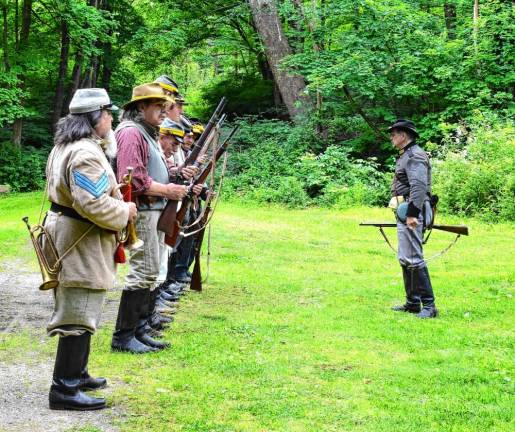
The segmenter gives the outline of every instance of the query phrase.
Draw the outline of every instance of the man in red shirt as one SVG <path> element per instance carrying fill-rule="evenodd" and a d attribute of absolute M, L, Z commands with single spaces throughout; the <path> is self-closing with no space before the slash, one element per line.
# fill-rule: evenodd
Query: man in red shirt
<path fill-rule="evenodd" d="M 118 145 L 117 162 L 117 173 L 119 182 L 127 172 L 127 167 L 133 167 L 133 193 L 139 213 L 136 223 L 136 230 L 140 238 L 144 243 L 143 247 L 131 251 L 129 262 L 130 269 L 125 281 L 125 286 L 122 293 L 115 330 L 112 341 L 113 350 L 137 353 L 145 353 L 165 348 L 170 345 L 153 339 L 149 334 L 148 318 L 154 307 L 156 283 L 159 272 L 159 261 L 164 245 L 164 233 L 157 231 L 157 223 L 167 199 L 180 200 L 186 195 L 187 189 L 184 185 L 170 183 L 169 170 L 163 153 L 157 140 L 158 127 L 165 117 L 165 104 L 171 101 L 159 84 L 151 83 L 138 86 L 133 89 L 132 99 L 125 104 L 120 124 L 115 133 Z"/>

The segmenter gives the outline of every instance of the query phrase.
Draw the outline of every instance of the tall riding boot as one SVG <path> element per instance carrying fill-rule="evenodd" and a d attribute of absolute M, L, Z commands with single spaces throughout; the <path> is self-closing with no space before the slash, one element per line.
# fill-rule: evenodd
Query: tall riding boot
<path fill-rule="evenodd" d="M 144 344 L 135 337 L 136 329 L 141 312 L 141 308 L 149 291 L 144 289 L 132 291 L 123 290 L 120 302 L 115 332 L 113 334 L 112 342 L 111 346 L 113 350 L 129 352 L 138 354 L 152 352 L 156 350 Z"/>
<path fill-rule="evenodd" d="M 438 312 L 435 305 L 435 299 L 431 283 L 427 266 L 416 269 L 418 276 L 418 290 L 419 290 L 423 307 L 421 312 L 417 314 L 417 317 L 422 318 L 433 318 L 437 316 Z"/>
<path fill-rule="evenodd" d="M 174 285 L 175 283 L 175 270 L 177 254 L 176 252 L 173 252 L 169 255 L 168 260 L 168 265 L 166 279 L 164 283 L 162 284 L 164 290 L 167 290 L 170 285 Z"/>
<path fill-rule="evenodd" d="M 401 266 L 403 274 L 403 278 L 406 296 L 406 300 L 405 304 L 392 307 L 392 310 L 397 311 L 415 313 L 419 313 L 421 310 L 420 301 L 421 303 L 420 295 L 417 289 L 418 284 L 417 281 L 417 269 L 411 269 L 406 266 Z"/>
<path fill-rule="evenodd" d="M 86 391 L 91 390 L 95 390 L 106 387 L 108 381 L 104 378 L 94 378 L 89 375 L 87 365 L 88 365 L 90 350 L 91 334 L 87 332 L 85 334 L 86 339 L 86 344 L 87 348 L 84 355 L 79 386 L 80 390 Z"/>
<path fill-rule="evenodd" d="M 80 336 L 74 336 L 60 337 L 57 350 L 52 383 L 49 395 L 49 405 L 50 409 L 59 410 L 78 410 L 83 411 L 101 409 L 106 406 L 106 401 L 102 398 L 91 397 L 84 393 L 80 390 L 81 374 L 83 363 L 88 347 L 89 335 L 84 334 Z"/>
<path fill-rule="evenodd" d="M 179 283 L 185 284 L 189 284 L 191 280 L 187 273 L 189 267 L 190 257 L 193 253 L 194 237 L 190 236 L 183 239 L 183 240 L 177 249 L 177 255 L 175 269 L 175 280 Z"/>
<path fill-rule="evenodd" d="M 135 335 L 138 341 L 156 350 L 163 350 L 171 345 L 167 342 L 162 342 L 154 339 L 150 336 L 151 330 L 150 321 L 155 307 L 158 290 L 157 288 L 152 291 L 146 290 L 147 294 L 143 303 L 143 308 L 139 318 Z"/>

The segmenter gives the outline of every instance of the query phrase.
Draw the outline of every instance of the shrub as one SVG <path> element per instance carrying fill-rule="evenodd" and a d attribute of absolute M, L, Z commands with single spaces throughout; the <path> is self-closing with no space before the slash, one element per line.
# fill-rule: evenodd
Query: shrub
<path fill-rule="evenodd" d="M 337 146 L 329 146 L 322 154 L 316 155 L 309 150 L 318 147 L 317 142 L 318 138 L 312 129 L 305 125 L 295 126 L 279 121 L 258 121 L 254 120 L 240 121 L 240 130 L 231 155 L 225 189 L 229 196 L 233 195 L 244 196 L 255 201 L 281 203 L 296 207 L 318 204 L 332 206 L 343 206 L 355 204 L 384 204 L 388 199 L 388 188 L 389 180 L 380 170 L 375 160 L 352 159 L 345 148 Z"/>
<path fill-rule="evenodd" d="M 0 143 L 0 184 L 7 184 L 11 185 L 13 191 L 30 191 L 40 189 L 45 186 L 45 169 L 47 154 L 46 150 L 40 150 L 29 147 L 21 149 L 10 143 Z"/>
<path fill-rule="evenodd" d="M 513 122 L 480 118 L 470 129 L 465 147 L 460 150 L 452 148 L 445 154 L 441 160 L 434 163 L 434 192 L 440 196 L 441 200 L 440 208 L 445 211 L 466 215 L 473 215 L 490 220 L 515 220 L 515 128 Z"/>

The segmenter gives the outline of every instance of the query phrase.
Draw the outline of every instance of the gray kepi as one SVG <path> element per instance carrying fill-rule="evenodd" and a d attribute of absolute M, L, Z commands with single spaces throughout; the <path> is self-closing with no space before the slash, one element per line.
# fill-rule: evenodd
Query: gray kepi
<path fill-rule="evenodd" d="M 69 105 L 69 110 L 71 114 L 82 114 L 104 109 L 113 111 L 117 111 L 119 108 L 111 102 L 110 98 L 106 90 L 102 88 L 85 88 L 83 89 L 78 89 L 75 93 Z"/>

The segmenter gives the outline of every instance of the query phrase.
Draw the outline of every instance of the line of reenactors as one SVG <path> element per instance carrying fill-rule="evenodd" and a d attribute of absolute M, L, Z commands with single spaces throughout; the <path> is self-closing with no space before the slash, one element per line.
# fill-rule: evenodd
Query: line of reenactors
<path fill-rule="evenodd" d="M 112 132 L 112 111 L 117 110 L 104 89 L 79 89 L 70 103 L 70 114 L 58 122 L 53 148 L 47 164 L 47 192 L 51 205 L 44 222 L 47 234 L 52 239 L 62 264 L 54 291 L 55 306 L 48 328 L 49 335 L 59 335 L 59 340 L 49 400 L 50 409 L 91 410 L 106 407 L 106 399 L 89 396 L 85 391 L 104 388 L 107 379 L 90 377 L 87 369 L 91 336 L 97 329 L 106 292 L 114 286 L 116 263 L 124 260 L 117 234 L 132 224 L 138 237 L 138 245 L 129 250 L 129 267 L 121 297 L 111 346 L 114 351 L 142 354 L 169 348 L 171 343 L 161 340 L 162 330 L 172 322 L 180 301 L 191 281 L 191 268 L 197 235 L 185 236 L 175 249 L 165 245 L 165 233 L 156 228 L 167 201 L 181 202 L 189 193 L 194 197 L 182 225 L 195 225 L 201 211 L 201 202 L 207 198 L 209 188 L 202 183 L 196 185 L 193 181 L 207 158 L 205 151 L 191 164 L 185 164 L 188 154 L 204 131 L 204 126 L 198 119 L 188 118 L 183 111 L 186 104 L 177 84 L 169 76 L 160 76 L 153 82 L 134 87 L 130 101 L 123 105 L 119 126 Z M 45 254 L 51 255 L 49 241 L 42 241 Z M 132 200 L 123 200 L 126 189 L 131 190 Z M 130 172 L 130 185 L 119 188 Z"/>

